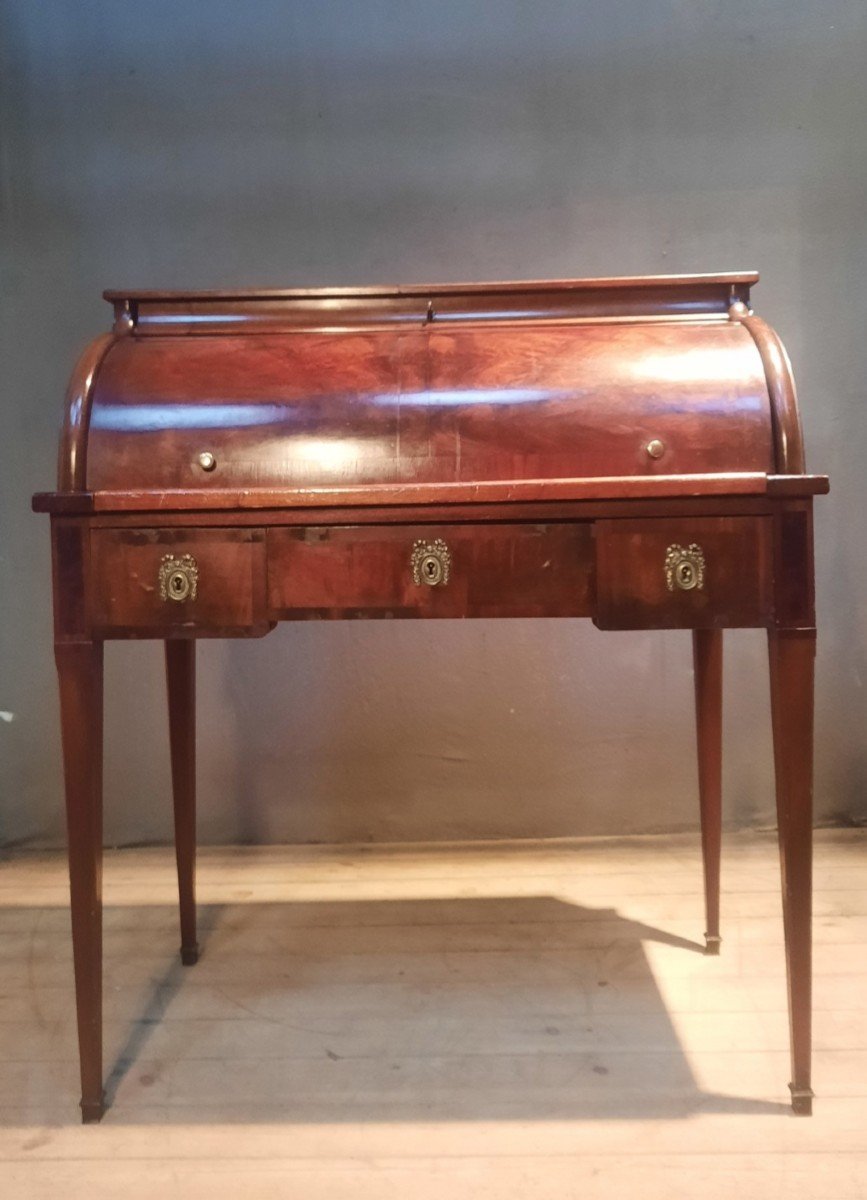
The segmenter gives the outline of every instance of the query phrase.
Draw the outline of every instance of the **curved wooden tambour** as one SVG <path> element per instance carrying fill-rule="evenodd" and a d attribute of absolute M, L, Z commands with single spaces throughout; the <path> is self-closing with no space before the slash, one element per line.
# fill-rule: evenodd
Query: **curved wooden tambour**
<path fill-rule="evenodd" d="M 139 488 L 223 492 L 228 488 L 338 488 L 541 480 L 803 473 L 803 447 L 791 369 L 780 338 L 748 308 L 755 273 L 374 289 L 187 293 L 106 293 L 116 310 L 115 331 L 92 342 L 80 360 L 69 386 L 58 473 L 60 491 L 118 491 Z M 200 465 L 200 454 L 213 455 L 216 466 L 207 472 Z"/>
<path fill-rule="evenodd" d="M 238 487 L 323 487 L 657 476 L 779 472 L 773 437 L 782 425 L 772 415 L 766 358 L 748 321 L 730 319 L 730 307 L 746 310 L 755 274 L 420 288 L 201 294 L 109 293 L 119 317 L 115 341 L 104 355 L 94 384 L 86 450 L 86 487 L 93 492 L 148 488 L 215 491 Z"/>
<path fill-rule="evenodd" d="M 739 323 L 718 322 L 484 326 L 348 331 L 340 336 L 314 331 L 282 337 L 252 334 L 119 338 L 107 354 L 94 389 L 89 436 L 87 481 L 89 489 L 267 486 L 349 486 L 376 483 L 430 483 L 773 470 L 772 423 L 762 362 L 751 336 Z M 201 454 L 214 455 L 215 469 L 202 470 Z M 653 458 L 646 447 L 655 440 L 662 443 L 662 455 Z"/>

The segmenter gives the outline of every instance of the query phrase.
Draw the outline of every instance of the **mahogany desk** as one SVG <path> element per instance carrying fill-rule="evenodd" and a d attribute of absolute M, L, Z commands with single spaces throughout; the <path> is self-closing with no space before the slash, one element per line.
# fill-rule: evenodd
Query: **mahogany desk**
<path fill-rule="evenodd" d="M 60 685 L 83 1119 L 98 1120 L 104 1111 L 101 1023 L 102 665 L 105 639 L 158 638 L 165 643 L 183 963 L 196 963 L 194 662 L 195 638 L 261 636 L 280 620 L 328 618 L 589 617 L 603 630 L 676 628 L 693 632 L 707 953 L 719 952 L 722 629 L 759 626 L 768 630 L 795 1112 L 811 1112 L 810 1070 L 812 721 L 814 648 L 812 496 L 827 491 L 827 478 L 807 475 L 792 373 L 780 339 L 750 308 L 751 273 L 714 275 L 352 290 L 105 294 L 115 307 L 114 328 L 83 352 L 67 392 L 56 492 L 35 496 L 34 507 L 51 514 L 56 656 Z"/>

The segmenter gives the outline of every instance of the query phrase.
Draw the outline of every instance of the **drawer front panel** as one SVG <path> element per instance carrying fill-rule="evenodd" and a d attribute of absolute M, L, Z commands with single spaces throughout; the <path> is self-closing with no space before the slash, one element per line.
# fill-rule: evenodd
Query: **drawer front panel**
<path fill-rule="evenodd" d="M 264 536 L 261 530 L 197 529 L 103 529 L 91 531 L 90 607 L 96 631 L 157 636 L 176 636 L 247 631 L 266 626 Z"/>
<path fill-rule="evenodd" d="M 592 614 L 593 543 L 590 524 L 514 525 L 461 525 L 272 529 L 268 531 L 268 605 L 271 618 L 587 616 Z"/>
<path fill-rule="evenodd" d="M 603 629 L 757 627 L 771 624 L 772 608 L 771 518 L 759 517 L 716 517 L 632 520 L 605 520 L 597 522 L 597 589 L 596 624 Z"/>

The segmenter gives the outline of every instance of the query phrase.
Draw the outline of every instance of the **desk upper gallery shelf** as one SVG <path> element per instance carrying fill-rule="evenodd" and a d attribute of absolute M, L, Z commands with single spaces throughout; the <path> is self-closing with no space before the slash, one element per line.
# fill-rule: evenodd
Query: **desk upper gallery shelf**
<path fill-rule="evenodd" d="M 827 490 L 827 478 L 808 475 L 791 367 L 777 334 L 752 312 L 750 293 L 759 276 L 749 273 L 387 288 L 202 292 L 108 292 L 115 326 L 85 349 L 68 386 L 61 434 L 57 491 L 34 496 L 34 508 L 52 514 L 56 653 L 61 688 L 83 1113 L 94 1120 L 102 1114 L 100 923 L 102 656 L 105 639 L 143 637 L 166 641 L 183 961 L 195 962 L 194 851 L 194 640 L 263 635 L 279 620 L 391 617 L 591 617 L 601 629 L 690 629 L 694 640 L 707 950 L 719 950 L 722 629 L 753 626 L 768 629 L 791 1017 L 793 1107 L 810 1111 L 810 839 L 814 622 L 811 498 Z"/>

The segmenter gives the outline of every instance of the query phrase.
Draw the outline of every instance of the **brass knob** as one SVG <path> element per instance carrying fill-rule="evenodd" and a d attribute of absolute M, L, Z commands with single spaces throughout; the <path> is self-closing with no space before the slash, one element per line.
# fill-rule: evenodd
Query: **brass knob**
<path fill-rule="evenodd" d="M 198 568 L 195 558 L 189 554 L 178 557 L 168 554 L 162 557 L 159 572 L 159 587 L 162 600 L 167 601 L 182 602 L 196 599 L 198 580 Z"/>
<path fill-rule="evenodd" d="M 672 591 L 676 589 L 687 591 L 704 588 L 705 560 L 703 552 L 699 544 L 691 543 L 687 549 L 678 544 L 672 544 L 667 549 L 665 559 L 665 571 L 667 590 Z"/>
<path fill-rule="evenodd" d="M 212 472 L 216 467 L 216 459 L 213 453 L 206 451 L 199 453 L 197 460 L 199 465 L 204 472 Z"/>
<path fill-rule="evenodd" d="M 411 559 L 413 579 L 416 586 L 423 584 L 432 587 L 448 584 L 451 565 L 451 555 L 445 542 L 441 538 L 430 542 L 419 540 L 414 543 Z"/>
<path fill-rule="evenodd" d="M 646 452 L 650 458 L 656 460 L 662 457 L 665 451 L 665 445 L 662 440 L 655 438 L 649 441 L 646 446 Z"/>

